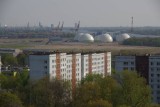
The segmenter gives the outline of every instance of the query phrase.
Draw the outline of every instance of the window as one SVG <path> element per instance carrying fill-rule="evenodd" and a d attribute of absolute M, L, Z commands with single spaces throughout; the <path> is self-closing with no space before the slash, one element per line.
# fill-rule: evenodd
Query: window
<path fill-rule="evenodd" d="M 154 74 L 151 74 L 151 77 L 154 77 Z"/>
<path fill-rule="evenodd" d="M 131 65 L 134 65 L 134 62 L 131 62 Z"/>
<path fill-rule="evenodd" d="M 152 82 L 155 80 L 151 79 L 151 83 Z"/>
<path fill-rule="evenodd" d="M 47 66 L 44 66 L 45 69 L 47 69 Z"/>
<path fill-rule="evenodd" d="M 155 63 L 151 62 L 150 65 L 153 65 Z"/>
<path fill-rule="evenodd" d="M 44 60 L 44 63 L 47 64 L 47 60 Z"/>
<path fill-rule="evenodd" d="M 157 68 L 157 71 L 160 71 L 160 68 Z"/>
<path fill-rule="evenodd" d="M 160 85 L 157 85 L 157 88 L 160 88 Z"/>
<path fill-rule="evenodd" d="M 157 65 L 160 65 L 160 62 L 157 62 Z"/>
<path fill-rule="evenodd" d="M 124 62 L 124 65 L 128 65 L 128 62 Z"/>
<path fill-rule="evenodd" d="M 157 101 L 158 99 L 159 101 L 160 97 L 157 97 Z"/>
<path fill-rule="evenodd" d="M 157 74 L 157 77 L 160 77 L 160 74 Z"/>

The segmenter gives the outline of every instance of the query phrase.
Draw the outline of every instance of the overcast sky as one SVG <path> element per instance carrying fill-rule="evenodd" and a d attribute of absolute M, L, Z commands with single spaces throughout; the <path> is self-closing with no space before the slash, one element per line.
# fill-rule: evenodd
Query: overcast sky
<path fill-rule="evenodd" d="M 92 26 L 96 27 L 107 26 L 105 27 L 114 26 L 130 26 L 131 24 L 131 18 L 133 15 L 134 19 L 134 26 L 160 26 L 160 0 L 0 0 L 0 22 L 2 25 L 6 24 L 9 26 L 25 26 L 29 21 L 31 26 L 38 25 L 39 20 L 43 25 L 48 26 L 52 23 L 56 26 L 57 25 L 59 21 L 64 21 L 64 26 L 74 26 L 75 21 L 76 22 L 81 21 L 81 26 L 86 27 L 92 27 Z"/>

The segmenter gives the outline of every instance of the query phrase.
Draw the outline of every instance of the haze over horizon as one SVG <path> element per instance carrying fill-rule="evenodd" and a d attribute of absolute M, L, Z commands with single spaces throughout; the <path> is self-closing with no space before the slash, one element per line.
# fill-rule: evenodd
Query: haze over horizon
<path fill-rule="evenodd" d="M 160 20 L 159 22 L 160 16 L 160 4 L 159 0 L 1 0 L 0 3 L 0 22 L 2 25 L 15 26 L 26 26 L 28 22 L 30 22 L 30 26 L 38 25 L 39 20 L 44 26 L 50 26 L 50 24 L 55 24 L 53 25 L 57 26 L 59 21 L 64 21 L 64 27 L 69 26 L 73 27 L 75 22 L 81 21 L 81 26 L 84 27 L 105 27 L 124 26 L 126 27 L 131 25 L 131 18 L 133 15 L 134 19 L 134 26 L 160 26 Z"/>

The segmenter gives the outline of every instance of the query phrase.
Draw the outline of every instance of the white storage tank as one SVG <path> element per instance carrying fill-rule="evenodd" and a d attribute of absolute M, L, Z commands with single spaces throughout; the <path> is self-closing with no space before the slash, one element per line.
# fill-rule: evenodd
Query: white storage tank
<path fill-rule="evenodd" d="M 80 37 L 78 41 L 81 42 L 94 42 L 94 40 L 93 36 L 87 33 L 85 34 L 84 34 L 81 36 Z"/>
<path fill-rule="evenodd" d="M 125 34 L 119 35 L 116 36 L 116 41 L 119 42 L 123 42 L 125 40 L 130 38 L 130 37 L 127 33 L 123 33 Z"/>
<path fill-rule="evenodd" d="M 106 33 L 107 34 L 102 34 L 100 37 L 100 41 L 103 42 L 108 43 L 113 42 L 113 38 L 110 36 L 112 35 L 110 35 Z"/>

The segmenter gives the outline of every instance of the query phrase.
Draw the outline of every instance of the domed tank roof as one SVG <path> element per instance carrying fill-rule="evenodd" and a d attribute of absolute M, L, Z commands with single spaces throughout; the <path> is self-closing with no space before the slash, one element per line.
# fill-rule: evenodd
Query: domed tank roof
<path fill-rule="evenodd" d="M 103 42 L 113 42 L 113 38 L 108 34 L 102 34 L 100 37 L 100 41 Z"/>
<path fill-rule="evenodd" d="M 93 36 L 87 33 L 85 35 L 84 33 L 81 37 L 80 35 L 79 41 L 82 42 L 94 42 L 94 40 Z"/>
<path fill-rule="evenodd" d="M 130 38 L 130 36 L 126 33 L 124 33 L 124 34 L 116 36 L 116 41 L 121 42 L 125 40 Z"/>
<path fill-rule="evenodd" d="M 80 36 L 84 35 L 82 34 L 84 33 L 78 33 L 80 34 L 76 34 L 76 36 L 74 38 L 75 41 L 79 41 Z"/>

